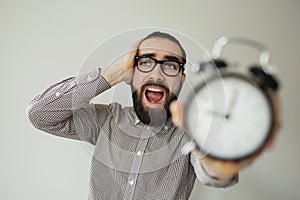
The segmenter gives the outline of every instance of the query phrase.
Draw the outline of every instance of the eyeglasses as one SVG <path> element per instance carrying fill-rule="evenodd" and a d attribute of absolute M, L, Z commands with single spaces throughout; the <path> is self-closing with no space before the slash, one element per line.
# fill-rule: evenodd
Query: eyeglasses
<path fill-rule="evenodd" d="M 157 65 L 158 64 L 160 64 L 160 67 L 162 71 L 165 75 L 173 77 L 178 75 L 182 68 L 182 74 L 184 71 L 184 67 L 185 63 L 177 61 L 171 60 L 157 60 L 151 57 L 145 56 L 135 56 L 135 65 L 136 65 L 138 70 L 142 72 L 147 73 L 151 72 Z"/>

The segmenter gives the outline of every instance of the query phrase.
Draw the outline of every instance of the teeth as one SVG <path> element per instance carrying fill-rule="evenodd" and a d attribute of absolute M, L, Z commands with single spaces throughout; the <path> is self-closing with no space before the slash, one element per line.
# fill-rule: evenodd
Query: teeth
<path fill-rule="evenodd" d="M 162 92 L 162 90 L 154 88 L 148 88 L 149 91 L 156 92 Z"/>

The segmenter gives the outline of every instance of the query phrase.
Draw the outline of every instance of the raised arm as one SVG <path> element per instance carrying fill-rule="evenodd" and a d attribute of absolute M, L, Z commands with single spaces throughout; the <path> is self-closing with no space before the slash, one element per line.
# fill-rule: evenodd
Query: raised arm
<path fill-rule="evenodd" d="M 89 104 L 90 100 L 111 87 L 109 85 L 106 81 L 100 74 L 100 69 L 96 69 L 77 78 L 72 77 L 53 85 L 40 95 L 39 95 L 28 105 L 27 110 L 28 117 L 32 124 L 37 128 L 48 133 L 59 136 L 75 139 L 85 140 L 94 143 L 95 141 L 96 135 L 99 131 L 99 124 L 97 121 L 94 105 Z M 109 106 L 103 106 L 103 115 L 105 115 Z"/>
<path fill-rule="evenodd" d="M 109 113 L 110 107 L 109 105 L 96 105 L 90 104 L 90 100 L 116 84 L 123 81 L 130 84 L 132 77 L 132 73 L 134 62 L 134 58 L 139 43 L 137 42 L 127 53 L 118 60 L 107 67 L 103 69 L 96 69 L 86 74 L 77 77 L 73 77 L 53 85 L 40 95 L 39 95 L 28 105 L 27 110 L 28 118 L 35 127 L 46 132 L 59 136 L 75 139 L 85 140 L 93 144 L 96 142 L 101 125 L 104 121 Z"/>

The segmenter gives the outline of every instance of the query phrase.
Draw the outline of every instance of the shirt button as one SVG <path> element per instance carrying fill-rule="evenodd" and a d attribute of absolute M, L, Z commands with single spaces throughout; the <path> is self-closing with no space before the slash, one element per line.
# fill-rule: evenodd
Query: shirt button
<path fill-rule="evenodd" d="M 141 156 L 142 154 L 141 150 L 140 152 L 139 150 L 137 153 L 137 156 Z"/>
<path fill-rule="evenodd" d="M 87 78 L 87 81 L 91 81 L 92 79 L 91 75 L 90 77 L 89 75 Z"/>
<path fill-rule="evenodd" d="M 135 184 L 134 183 L 134 181 L 132 180 L 128 183 L 131 185 Z"/>
<path fill-rule="evenodd" d="M 59 92 L 57 92 L 55 93 L 56 97 L 60 96 L 62 94 Z"/>

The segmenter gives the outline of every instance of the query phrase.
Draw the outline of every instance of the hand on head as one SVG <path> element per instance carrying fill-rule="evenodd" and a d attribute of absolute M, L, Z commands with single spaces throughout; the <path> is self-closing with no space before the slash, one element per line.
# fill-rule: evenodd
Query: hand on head
<path fill-rule="evenodd" d="M 128 51 L 125 55 L 122 56 L 114 62 L 107 67 L 102 70 L 101 74 L 104 78 L 109 84 L 111 86 L 113 86 L 123 81 L 124 81 L 128 84 L 130 84 L 132 79 L 134 63 L 134 58 L 137 53 L 141 40 L 137 40 L 134 44 Z"/>

